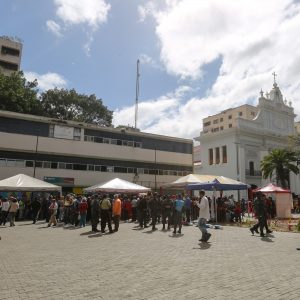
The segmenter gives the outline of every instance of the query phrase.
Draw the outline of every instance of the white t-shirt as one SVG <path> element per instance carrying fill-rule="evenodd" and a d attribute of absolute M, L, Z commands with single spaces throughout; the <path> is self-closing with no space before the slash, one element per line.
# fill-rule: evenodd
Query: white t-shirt
<path fill-rule="evenodd" d="M 201 200 L 200 199 L 200 203 L 197 203 L 197 207 L 198 206 L 200 210 L 199 214 L 199 218 L 202 218 L 208 220 L 210 219 L 209 204 L 209 202 L 206 196 L 203 196 Z"/>

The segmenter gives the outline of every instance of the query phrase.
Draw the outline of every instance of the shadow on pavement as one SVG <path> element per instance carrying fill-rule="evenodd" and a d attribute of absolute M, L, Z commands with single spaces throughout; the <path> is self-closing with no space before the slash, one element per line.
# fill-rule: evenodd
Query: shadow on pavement
<path fill-rule="evenodd" d="M 137 228 L 132 228 L 132 230 L 139 231 L 139 230 L 143 230 L 145 228 L 139 227 Z"/>
<path fill-rule="evenodd" d="M 169 237 L 174 238 L 179 238 L 185 235 L 183 234 L 171 234 L 173 235 L 169 235 Z"/>
<path fill-rule="evenodd" d="M 104 235 L 101 233 L 102 232 L 88 235 L 88 238 L 94 238 L 101 237 Z"/>
<path fill-rule="evenodd" d="M 206 250 L 210 248 L 211 246 L 212 245 L 208 242 L 200 242 L 199 245 L 199 249 L 198 247 L 194 247 L 193 249 Z"/>
<path fill-rule="evenodd" d="M 92 234 L 96 234 L 96 232 L 90 231 L 86 232 L 80 233 L 80 236 L 91 235 Z"/>
<path fill-rule="evenodd" d="M 274 242 L 272 239 L 266 236 L 265 237 L 261 237 L 261 240 L 265 242 Z"/>

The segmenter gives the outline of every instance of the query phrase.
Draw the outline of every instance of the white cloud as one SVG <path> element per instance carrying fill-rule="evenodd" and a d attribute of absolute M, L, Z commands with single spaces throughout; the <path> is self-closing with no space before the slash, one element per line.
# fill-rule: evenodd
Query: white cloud
<path fill-rule="evenodd" d="M 36 78 L 38 82 L 38 89 L 42 91 L 44 91 L 55 88 L 55 87 L 59 88 L 63 88 L 67 86 L 67 82 L 65 78 L 62 76 L 56 73 L 51 73 L 51 72 L 44 74 L 40 74 L 33 72 L 25 72 L 25 78 L 29 81 L 34 81 Z"/>
<path fill-rule="evenodd" d="M 110 4 L 107 4 L 105 0 L 54 0 L 54 2 L 57 7 L 56 15 L 66 24 L 71 25 L 86 24 L 93 28 L 93 29 L 97 29 L 101 24 L 106 22 L 108 13 L 110 9 Z"/>
<path fill-rule="evenodd" d="M 300 28 L 300 3 L 292 0 L 243 0 L 239 1 L 231 0 L 209 0 L 205 1 L 191 0 L 165 0 L 164 5 L 157 6 L 153 5 L 155 1 L 150 1 L 144 6 L 139 8 L 141 19 L 151 14 L 156 22 L 156 33 L 160 43 L 161 51 L 161 59 L 168 73 L 184 79 L 193 81 L 205 78 L 204 68 L 217 59 L 221 59 L 221 67 L 214 83 L 203 99 L 197 98 L 189 99 L 183 106 L 178 100 L 178 106 L 174 106 L 165 113 L 162 118 L 148 126 L 143 125 L 143 129 L 153 132 L 189 137 L 197 136 L 202 126 L 202 118 L 216 113 L 228 108 L 248 103 L 257 99 L 261 88 L 266 91 L 271 89 L 273 81 L 271 73 L 275 71 L 279 74 L 277 81 L 283 94 L 288 100 L 292 99 L 296 114 L 300 115 L 300 101 L 299 97 L 300 79 L 300 54 L 298 50 L 300 46 L 298 35 Z M 158 99 L 152 102 L 152 110 L 155 114 L 155 105 L 159 103 Z"/>
<path fill-rule="evenodd" d="M 67 31 L 71 26 L 80 25 L 84 25 L 88 28 L 85 28 L 86 33 L 87 37 L 87 41 L 83 45 L 83 49 L 86 55 L 90 56 L 92 41 L 93 43 L 93 34 L 99 27 L 99 26 L 107 21 L 108 13 L 110 11 L 111 5 L 104 0 L 53 0 L 56 7 L 56 15 L 61 24 L 52 20 L 48 20 L 46 23 L 48 29 L 57 36 L 60 37 L 62 36 L 62 31 Z"/>
<path fill-rule="evenodd" d="M 58 37 L 62 37 L 62 30 L 60 25 L 54 21 L 52 20 L 48 20 L 46 23 L 46 25 L 49 31 L 51 32 Z"/>
<path fill-rule="evenodd" d="M 158 69 L 162 69 L 161 65 L 151 57 L 146 54 L 141 54 L 139 57 L 140 63 L 143 65 L 147 65 L 152 67 L 153 68 Z"/>

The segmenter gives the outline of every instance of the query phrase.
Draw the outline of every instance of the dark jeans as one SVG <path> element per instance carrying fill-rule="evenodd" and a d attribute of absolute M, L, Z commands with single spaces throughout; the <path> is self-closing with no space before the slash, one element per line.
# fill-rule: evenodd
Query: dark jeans
<path fill-rule="evenodd" d="M 101 232 L 105 232 L 106 222 L 108 226 L 110 232 L 112 232 L 111 219 L 111 214 L 109 210 L 106 210 L 102 209 L 101 212 Z"/>
<path fill-rule="evenodd" d="M 263 235 L 263 228 L 268 225 L 265 224 L 267 224 L 266 219 L 264 216 L 259 216 L 258 218 L 258 222 L 251 228 L 252 230 L 257 231 L 258 227 L 260 230 L 260 235 Z"/>
<path fill-rule="evenodd" d="M 186 213 L 185 211 L 186 215 L 186 222 L 189 223 L 191 222 L 191 210 L 190 209 L 186 209 Z"/>
<path fill-rule="evenodd" d="M 114 223 L 114 230 L 117 231 L 118 231 L 119 227 L 120 215 L 114 215 L 113 219 Z"/>
<path fill-rule="evenodd" d="M 155 212 L 156 213 L 151 213 L 152 225 L 152 229 L 155 229 L 155 227 L 157 220 L 157 213 Z"/>
<path fill-rule="evenodd" d="M 182 212 L 178 212 L 176 209 L 174 212 L 174 231 L 175 233 L 178 225 L 179 230 L 177 231 L 180 233 L 181 233 L 182 223 Z"/>
<path fill-rule="evenodd" d="M 1 224 L 5 225 L 7 220 L 8 212 L 6 211 L 1 211 L 1 219 L 0 226 Z"/>
<path fill-rule="evenodd" d="M 162 212 L 162 219 L 163 229 L 165 229 L 166 222 L 168 225 L 168 229 L 170 228 L 171 222 L 171 212 L 170 210 L 166 210 Z M 168 222 L 167 220 L 168 218 Z"/>
<path fill-rule="evenodd" d="M 140 227 L 144 227 L 142 226 L 146 227 L 147 223 L 146 219 L 147 217 L 147 212 L 146 210 L 142 210 L 141 212 L 140 210 L 140 219 L 139 221 Z"/>
<path fill-rule="evenodd" d="M 132 207 L 132 220 L 134 223 L 137 219 L 137 208 L 136 207 Z"/>
<path fill-rule="evenodd" d="M 35 224 L 37 220 L 39 210 L 32 210 L 32 216 L 33 224 Z"/>

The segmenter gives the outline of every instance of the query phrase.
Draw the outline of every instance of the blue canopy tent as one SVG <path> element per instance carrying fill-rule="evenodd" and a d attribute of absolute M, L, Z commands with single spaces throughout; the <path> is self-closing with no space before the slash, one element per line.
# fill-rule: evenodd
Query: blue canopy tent
<path fill-rule="evenodd" d="M 246 190 L 250 187 L 246 184 L 233 180 L 229 180 L 233 182 L 220 182 L 216 177 L 214 180 L 202 183 L 195 183 L 189 184 L 187 185 L 187 189 L 192 190 L 207 190 L 212 191 L 216 190 L 220 191 L 229 190 Z"/>
<path fill-rule="evenodd" d="M 217 191 L 232 190 L 246 190 L 250 187 L 246 184 L 223 176 L 219 176 L 210 181 L 199 183 L 201 182 L 197 183 L 188 184 L 186 188 L 190 190 L 204 190 L 213 191 L 214 193 L 213 197 L 214 201 L 212 203 L 213 207 L 211 210 L 212 214 L 212 218 L 216 217 L 215 218 L 217 222 L 217 212 L 216 197 L 215 192 Z"/>

